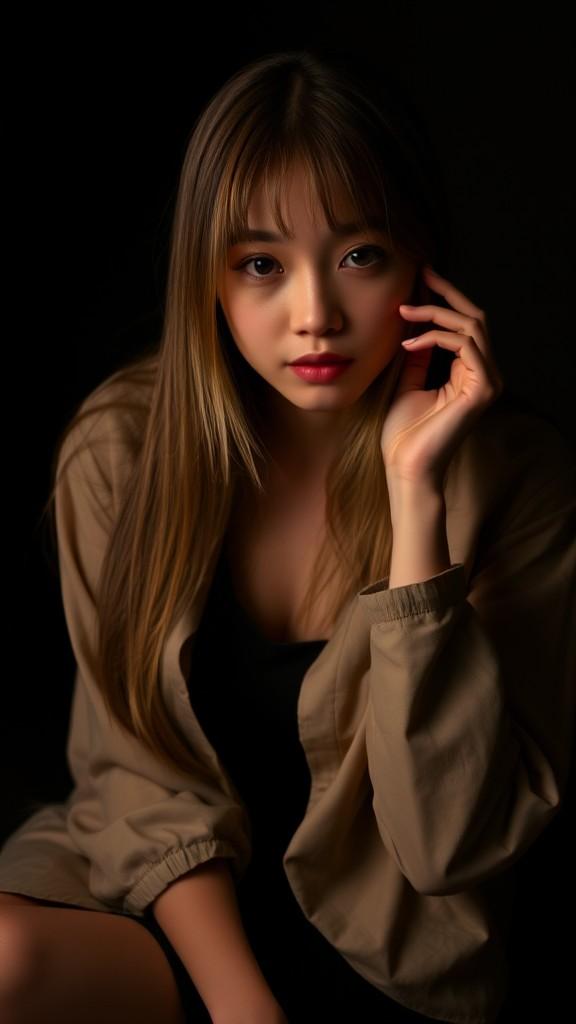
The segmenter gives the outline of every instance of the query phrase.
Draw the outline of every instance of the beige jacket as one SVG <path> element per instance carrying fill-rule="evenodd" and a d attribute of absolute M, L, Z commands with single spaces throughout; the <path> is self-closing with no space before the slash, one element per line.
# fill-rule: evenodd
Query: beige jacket
<path fill-rule="evenodd" d="M 512 408 L 501 398 L 486 412 L 455 453 L 444 486 L 451 568 L 424 581 L 388 590 L 388 577 L 364 587 L 341 613 L 332 636 L 304 677 L 298 704 L 298 729 L 312 778 L 307 811 L 282 857 L 289 884 L 306 917 L 365 979 L 402 1004 L 434 1018 L 466 1024 L 494 1022 L 508 987 L 505 946 L 514 878 L 510 868 L 557 814 L 566 788 L 573 739 L 576 666 L 576 467 L 568 443 L 545 419 Z M 93 678 L 94 596 L 99 568 L 130 465 L 130 416 L 123 410 L 90 417 L 91 444 L 76 456 L 57 492 L 57 530 L 64 611 L 77 666 L 67 746 L 68 763 L 75 785 L 66 802 L 44 805 L 14 831 L 0 850 L 0 889 L 96 910 L 141 917 L 145 908 L 174 880 L 210 857 L 228 856 L 234 879 L 240 879 L 251 857 L 250 821 L 235 787 L 195 717 L 186 682 L 188 656 L 208 592 L 174 624 L 163 655 L 161 683 L 168 707 L 204 766 L 196 778 L 170 770 L 109 722 Z M 67 439 L 62 459 L 86 432 L 86 422 Z M 103 386 L 112 394 L 115 374 Z"/>

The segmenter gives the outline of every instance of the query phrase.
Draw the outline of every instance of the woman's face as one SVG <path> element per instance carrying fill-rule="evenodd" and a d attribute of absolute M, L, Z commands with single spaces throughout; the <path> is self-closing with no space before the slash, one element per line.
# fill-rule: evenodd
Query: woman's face
<path fill-rule="evenodd" d="M 277 229 L 262 189 L 255 192 L 249 209 L 248 226 L 254 233 L 274 232 L 274 240 L 262 237 L 239 241 L 231 247 L 218 287 L 218 296 L 232 336 L 243 357 L 269 386 L 301 410 L 339 411 L 352 405 L 391 361 L 406 334 L 405 324 L 398 310 L 400 304 L 409 300 L 416 274 L 416 263 L 407 256 L 389 251 L 385 230 L 377 227 L 365 232 L 350 230 L 343 234 L 331 234 L 319 202 L 309 199 L 303 170 L 296 166 L 286 187 L 284 212 L 295 239 L 276 237 Z M 288 364 L 309 353 L 335 353 L 352 360 L 345 371 L 332 380 L 320 383 L 299 377 Z M 343 202 L 337 208 L 338 223 L 350 221 L 350 211 Z"/>

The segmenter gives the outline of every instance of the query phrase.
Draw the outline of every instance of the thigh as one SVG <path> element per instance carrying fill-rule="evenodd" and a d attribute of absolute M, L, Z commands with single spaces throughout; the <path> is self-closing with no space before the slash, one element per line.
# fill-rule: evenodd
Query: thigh
<path fill-rule="evenodd" d="M 193 1024 L 210 1019 L 197 991 L 182 965 L 189 987 L 176 975 L 171 957 L 167 955 L 168 939 L 163 943 L 149 926 L 142 927 L 140 920 L 106 912 L 94 911 L 8 893 L 0 893 L 0 967 L 4 976 L 1 983 L 0 1000 L 15 1021 L 57 1020 L 63 1024 L 80 1020 L 85 1024 L 113 1024 L 135 1019 L 141 1024 Z"/>

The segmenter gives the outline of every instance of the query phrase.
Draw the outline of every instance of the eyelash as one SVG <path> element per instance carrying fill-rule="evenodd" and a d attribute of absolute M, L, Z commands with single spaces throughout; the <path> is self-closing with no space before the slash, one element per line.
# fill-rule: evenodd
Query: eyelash
<path fill-rule="evenodd" d="M 345 260 L 354 253 L 359 253 L 367 251 L 377 253 L 379 258 L 372 264 L 367 267 L 359 267 L 354 269 L 364 270 L 368 270 L 379 263 L 384 263 L 387 256 L 386 251 L 379 247 L 374 245 L 356 246 L 342 258 Z M 246 258 L 236 269 L 239 272 L 246 273 L 245 268 L 251 263 L 257 260 L 270 260 L 273 262 L 277 262 L 274 258 L 263 254 L 257 254 Z M 259 280 L 264 281 L 272 277 L 272 275 L 260 275 L 248 274 L 246 275 L 254 280 Z"/>

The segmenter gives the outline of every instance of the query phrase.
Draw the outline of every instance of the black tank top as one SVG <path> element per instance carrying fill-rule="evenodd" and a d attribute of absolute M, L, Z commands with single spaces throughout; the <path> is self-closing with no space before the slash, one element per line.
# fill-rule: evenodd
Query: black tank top
<path fill-rule="evenodd" d="M 312 1014 L 313 1003 L 323 1020 L 330 1007 L 341 1011 L 343 999 L 353 999 L 356 1010 L 376 1013 L 375 1019 L 411 1021 L 431 1020 L 400 1006 L 361 977 L 306 918 L 291 889 L 283 869 L 282 856 L 305 812 L 310 790 L 310 772 L 299 737 L 297 719 L 297 703 L 303 676 L 328 641 L 322 639 L 287 643 L 272 642 L 253 621 L 236 597 L 224 542 L 194 644 L 188 686 L 191 703 L 201 725 L 239 791 L 248 809 L 253 833 L 253 857 L 243 877 L 235 885 L 245 930 L 261 968 L 285 1009 L 301 1007 L 303 998 Z"/>

